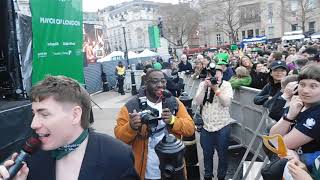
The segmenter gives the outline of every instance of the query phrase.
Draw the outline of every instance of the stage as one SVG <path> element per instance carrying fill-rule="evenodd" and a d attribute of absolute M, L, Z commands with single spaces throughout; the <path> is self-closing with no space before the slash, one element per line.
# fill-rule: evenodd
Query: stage
<path fill-rule="evenodd" d="M 30 134 L 31 130 L 30 126 L 32 119 L 31 104 L 29 100 L 12 100 L 10 101 L 0 100 L 0 124 L 1 122 L 0 131 L 0 162 L 9 156 L 15 151 L 19 150 L 25 141 L 25 138 Z"/>

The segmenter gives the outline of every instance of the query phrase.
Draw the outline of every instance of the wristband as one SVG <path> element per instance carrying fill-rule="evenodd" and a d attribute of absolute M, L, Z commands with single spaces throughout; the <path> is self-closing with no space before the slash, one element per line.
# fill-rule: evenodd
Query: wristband
<path fill-rule="evenodd" d="M 218 91 L 214 94 L 217 96 L 219 96 L 221 93 L 221 91 Z"/>
<path fill-rule="evenodd" d="M 172 125 L 173 125 L 176 119 L 176 118 L 173 114 L 171 117 L 171 120 L 169 124 Z"/>
<path fill-rule="evenodd" d="M 287 114 L 283 114 L 285 115 L 281 118 L 284 120 L 291 123 L 295 123 L 295 120 L 290 120 L 292 119 L 287 118 Z"/>

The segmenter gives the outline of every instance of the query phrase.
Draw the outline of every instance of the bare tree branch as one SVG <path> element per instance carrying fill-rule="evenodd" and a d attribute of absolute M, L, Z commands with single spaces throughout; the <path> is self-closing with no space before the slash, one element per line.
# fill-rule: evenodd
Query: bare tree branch
<path fill-rule="evenodd" d="M 294 24 L 298 23 L 298 27 L 301 27 L 301 31 L 302 29 L 303 33 L 306 32 L 306 23 L 311 19 L 318 13 L 311 0 L 297 0 L 297 7 L 294 9 L 291 8 L 294 7 L 294 4 L 291 4 L 283 5 L 281 9 L 281 18 L 286 22 L 290 24 Z M 283 0 L 282 1 L 282 3 L 284 3 Z M 287 3 L 291 3 L 293 2 L 289 2 Z"/>
<path fill-rule="evenodd" d="M 163 22 L 163 28 L 162 26 L 163 35 L 167 41 L 173 45 L 178 46 L 180 47 L 184 45 L 189 41 L 189 37 L 193 34 L 198 26 L 200 19 L 200 14 L 196 11 L 190 8 L 188 4 L 179 4 L 175 5 L 166 5 L 160 6 L 159 11 L 159 13 Z"/>
<path fill-rule="evenodd" d="M 220 1 L 219 7 L 214 14 L 217 14 L 216 21 L 216 25 L 218 30 L 222 31 L 227 36 L 231 38 L 232 43 L 234 43 L 238 40 L 236 36 L 237 32 L 241 27 L 240 20 L 240 12 L 237 6 L 237 4 L 238 0 L 226 0 L 224 1 Z"/>

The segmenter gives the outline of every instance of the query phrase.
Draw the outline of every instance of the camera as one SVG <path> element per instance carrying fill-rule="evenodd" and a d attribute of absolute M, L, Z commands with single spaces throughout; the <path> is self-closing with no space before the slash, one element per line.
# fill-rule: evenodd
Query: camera
<path fill-rule="evenodd" d="M 142 111 L 140 112 L 139 113 L 141 117 L 141 123 L 149 126 L 156 127 L 158 124 L 158 120 L 162 119 L 157 117 L 159 116 L 159 111 L 157 109 L 151 108 L 151 107 L 147 105 L 147 99 L 144 95 L 143 97 L 139 97 L 139 106 Z"/>
<path fill-rule="evenodd" d="M 218 84 L 218 82 L 216 78 L 215 77 L 211 77 L 210 80 L 211 84 L 214 85 Z"/>
<path fill-rule="evenodd" d="M 145 124 L 151 127 L 157 127 L 158 125 L 158 120 L 162 119 L 157 117 L 160 115 L 159 114 L 159 111 L 150 107 L 147 108 L 149 109 L 140 112 L 139 115 L 140 113 L 141 119 L 141 123 L 144 124 Z"/>
<path fill-rule="evenodd" d="M 210 73 L 211 77 L 216 80 L 214 77 L 215 77 L 216 71 L 215 66 L 216 66 L 214 62 L 210 62 L 212 63 L 209 63 L 207 67 L 203 70 L 199 76 L 199 78 L 206 78 L 208 73 Z"/>

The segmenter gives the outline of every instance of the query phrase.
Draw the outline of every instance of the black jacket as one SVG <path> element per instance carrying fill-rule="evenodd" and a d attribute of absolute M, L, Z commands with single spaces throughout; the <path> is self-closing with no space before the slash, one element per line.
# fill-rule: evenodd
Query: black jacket
<path fill-rule="evenodd" d="M 279 121 L 283 115 L 286 110 L 287 112 L 288 108 L 284 108 L 285 104 L 286 104 L 286 100 L 281 96 L 282 94 L 281 92 L 281 95 L 276 98 L 275 99 L 273 103 L 272 103 L 270 108 L 269 109 L 269 117 L 277 121 Z"/>
<path fill-rule="evenodd" d="M 275 84 L 269 83 L 260 91 L 261 92 L 257 94 L 254 99 L 254 103 L 257 105 L 262 105 L 267 108 L 270 108 L 272 103 L 273 103 L 278 96 L 281 96 L 282 93 L 280 92 L 281 88 L 281 84 L 279 83 Z M 273 99 L 268 100 L 269 96 L 273 97 L 271 98 Z"/>
<path fill-rule="evenodd" d="M 178 66 L 179 70 L 179 72 L 186 71 L 190 71 L 190 73 L 193 71 L 192 66 L 188 61 L 185 65 L 183 62 L 180 62 Z"/>
<path fill-rule="evenodd" d="M 250 75 L 252 79 L 252 81 L 250 87 L 258 89 L 262 89 L 268 82 L 269 74 L 267 73 L 258 73 L 253 70 L 252 69 Z"/>
<path fill-rule="evenodd" d="M 86 148 L 84 157 L 82 163 L 78 180 L 139 180 L 140 178 L 136 172 L 134 166 L 134 157 L 132 153 L 131 148 L 123 143 L 107 135 L 93 132 L 90 129 L 88 143 Z M 30 170 L 27 180 L 55 180 L 55 160 L 51 156 L 50 152 L 46 151 L 39 151 L 35 153 L 27 163 Z"/>

